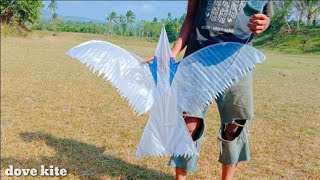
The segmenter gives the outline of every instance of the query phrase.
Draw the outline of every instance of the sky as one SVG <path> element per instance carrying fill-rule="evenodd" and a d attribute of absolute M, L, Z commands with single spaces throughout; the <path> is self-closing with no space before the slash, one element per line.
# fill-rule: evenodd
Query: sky
<path fill-rule="evenodd" d="M 132 10 L 136 15 L 136 19 L 139 20 L 143 19 L 151 21 L 155 17 L 161 19 L 167 17 L 168 12 L 172 12 L 171 13 L 173 17 L 181 17 L 182 14 L 186 12 L 187 2 L 182 0 L 178 1 L 174 1 L 57 1 L 58 9 L 57 11 L 58 15 L 67 16 L 71 16 L 84 17 L 91 18 L 104 21 L 108 13 L 115 11 L 118 15 L 125 14 L 128 10 Z M 51 1 L 44 1 L 45 9 L 47 10 L 47 6 Z"/>

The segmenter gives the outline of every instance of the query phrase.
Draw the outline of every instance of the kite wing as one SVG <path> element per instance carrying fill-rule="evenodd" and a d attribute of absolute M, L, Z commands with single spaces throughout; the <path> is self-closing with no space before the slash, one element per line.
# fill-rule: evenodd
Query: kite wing
<path fill-rule="evenodd" d="M 105 78 L 111 82 L 113 86 L 115 86 L 120 94 L 124 97 L 138 114 L 141 114 L 147 112 L 153 104 L 152 89 L 154 82 L 150 71 L 148 66 L 142 63 L 143 59 L 119 47 L 107 42 L 101 41 L 92 40 L 79 45 L 69 50 L 67 54 L 85 64 L 91 68 L 94 72 L 98 71 L 99 75 L 103 74 L 104 78 Z"/>
<path fill-rule="evenodd" d="M 260 63 L 266 59 L 263 53 L 250 46 L 239 43 L 231 42 L 227 42 L 225 43 L 221 43 L 209 46 L 194 53 L 181 60 L 173 80 L 172 85 L 177 92 L 178 105 L 186 112 L 199 116 L 204 109 L 209 104 L 235 82 L 237 82 L 239 76 L 243 76 L 255 67 L 255 64 Z"/>

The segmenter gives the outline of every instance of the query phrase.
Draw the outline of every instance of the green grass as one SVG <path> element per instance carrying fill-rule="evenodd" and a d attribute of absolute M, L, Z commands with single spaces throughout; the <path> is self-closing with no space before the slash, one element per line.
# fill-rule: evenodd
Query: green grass
<path fill-rule="evenodd" d="M 273 39 L 271 34 L 266 32 L 256 37 L 254 41 L 254 45 L 257 47 L 266 49 L 270 49 L 270 50 L 284 53 L 297 54 L 309 54 L 320 55 L 320 31 L 318 27 L 317 29 L 309 30 L 302 30 L 293 34 L 286 34 L 275 36 Z"/>
<path fill-rule="evenodd" d="M 2 179 L 5 179 L 4 170 L 10 165 L 22 168 L 38 168 L 42 165 L 52 165 L 68 169 L 67 179 L 174 179 L 174 170 L 166 166 L 169 158 L 143 158 L 139 159 L 134 156 L 140 137 L 149 115 L 138 116 L 133 115 L 132 110 L 111 85 L 90 72 L 86 67 L 75 60 L 65 55 L 68 49 L 85 41 L 94 39 L 107 40 L 144 57 L 152 55 L 156 47 L 156 43 L 143 40 L 125 37 L 108 37 L 100 35 L 69 33 L 58 33 L 56 37 L 47 32 L 38 32 L 25 38 L 11 37 L 2 37 L 1 42 L 1 163 Z M 320 92 L 320 56 L 312 55 L 295 55 L 280 53 L 269 50 L 263 50 L 268 58 L 263 64 L 259 65 L 255 71 L 254 90 L 255 118 L 251 125 L 250 133 L 252 162 L 239 164 L 236 179 L 320 179 L 319 145 L 320 141 L 319 106 Z M 199 169 L 196 173 L 190 174 L 190 179 L 218 179 L 220 175 L 220 165 L 217 160 L 219 152 L 217 141 L 217 136 L 219 124 L 219 117 L 216 105 L 211 105 L 207 117 L 207 129 L 199 163 Z"/>

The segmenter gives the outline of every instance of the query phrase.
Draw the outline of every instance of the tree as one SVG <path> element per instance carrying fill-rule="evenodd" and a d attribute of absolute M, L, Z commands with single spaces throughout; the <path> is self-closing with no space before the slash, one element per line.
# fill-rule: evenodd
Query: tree
<path fill-rule="evenodd" d="M 158 23 L 158 20 L 155 16 L 152 22 L 154 23 Z"/>
<path fill-rule="evenodd" d="M 58 8 L 57 3 L 57 1 L 55 0 L 51 0 L 50 4 L 48 5 L 48 9 L 51 11 L 52 15 L 52 22 L 56 21 L 58 19 L 58 15 L 59 14 L 55 13 Z"/>
<path fill-rule="evenodd" d="M 320 1 L 318 0 L 305 0 L 308 9 L 307 10 L 307 23 L 310 27 L 312 24 L 312 17 L 313 19 L 317 18 L 314 16 L 317 15 L 319 13 L 320 9 Z"/>
<path fill-rule="evenodd" d="M 110 13 L 109 13 L 107 18 L 106 19 L 107 21 L 111 23 L 115 21 L 116 21 L 117 17 L 117 16 L 116 12 L 112 12 Z"/>
<path fill-rule="evenodd" d="M 9 23 L 11 20 L 14 14 L 13 13 L 13 9 L 14 3 L 13 5 L 14 1 L 12 0 L 2 0 L 1 3 L 0 8 L 1 6 L 1 22 L 5 24 L 9 24 Z"/>
<path fill-rule="evenodd" d="M 114 26 L 113 27 L 113 22 L 115 22 L 117 18 L 117 16 L 116 12 L 113 12 L 109 13 L 106 19 L 107 21 L 107 27 L 109 35 L 112 34 L 113 34 L 113 30 Z"/>
<path fill-rule="evenodd" d="M 172 21 L 172 14 L 169 12 L 167 15 L 167 19 L 168 21 Z"/>
<path fill-rule="evenodd" d="M 124 15 L 126 16 L 126 20 L 127 24 L 131 25 L 132 24 L 136 21 L 135 20 L 136 17 L 133 11 L 129 10 L 130 11 L 126 11 L 128 12 Z"/>
<path fill-rule="evenodd" d="M 53 13 L 52 17 L 52 21 L 56 22 L 59 18 L 59 17 L 57 13 Z"/>
<path fill-rule="evenodd" d="M 320 10 L 318 10 L 318 11 L 314 13 L 313 19 L 313 23 L 312 23 L 315 28 L 317 24 L 317 20 L 319 20 L 319 18 Z"/>
<path fill-rule="evenodd" d="M 127 35 L 132 36 L 134 35 L 134 29 L 132 25 L 133 25 L 134 22 L 135 24 L 135 19 L 136 17 L 133 11 L 129 10 L 130 11 L 127 11 L 125 15 L 126 19 L 126 22 L 129 27 L 126 29 Z"/>
<path fill-rule="evenodd" d="M 299 11 L 299 15 L 296 17 L 298 18 L 297 21 L 297 27 L 298 31 L 300 29 L 300 25 L 304 15 L 306 14 L 306 2 L 302 0 L 296 0 L 295 2 L 295 6 L 298 11 Z"/>
<path fill-rule="evenodd" d="M 167 34 L 169 41 L 170 42 L 171 42 L 175 41 L 178 36 L 178 31 L 180 30 L 176 30 L 179 28 L 177 28 L 177 24 L 178 20 L 176 19 L 174 20 L 169 21 L 165 24 L 166 32 L 167 30 Z"/>
<path fill-rule="evenodd" d="M 41 13 L 40 14 L 40 9 L 44 7 L 41 0 L 1 0 L 1 17 L 2 23 L 9 24 L 15 19 L 17 20 L 20 26 L 25 27 L 25 23 L 30 23 L 32 24 L 40 21 L 40 17 Z"/>
<path fill-rule="evenodd" d="M 126 16 L 122 15 L 120 15 L 119 18 L 119 25 L 121 26 L 122 30 L 122 35 L 125 35 L 127 29 L 127 25 Z"/>
<path fill-rule="evenodd" d="M 160 24 L 158 23 L 151 22 L 143 20 L 142 23 L 143 21 L 143 30 L 145 33 L 147 37 L 153 38 L 157 36 L 158 34 L 159 36 L 160 31 L 161 27 L 160 29 Z"/>
<path fill-rule="evenodd" d="M 286 27 L 286 31 L 290 33 L 292 30 L 290 25 L 288 21 L 288 15 L 290 15 L 290 11 L 292 10 L 293 2 L 294 1 L 277 1 L 273 3 L 275 4 L 275 10 L 276 12 L 272 20 L 272 23 L 270 29 L 273 32 L 279 32 L 280 30 L 284 30 L 284 27 Z"/>
<path fill-rule="evenodd" d="M 139 37 L 143 37 L 144 35 L 144 24 L 145 26 L 144 22 L 146 21 L 142 20 L 137 22 L 136 21 L 136 26 L 135 27 L 137 32 L 137 36 Z"/>
<path fill-rule="evenodd" d="M 181 25 L 183 23 L 186 17 L 186 13 L 185 13 L 180 17 L 179 22 Z"/>

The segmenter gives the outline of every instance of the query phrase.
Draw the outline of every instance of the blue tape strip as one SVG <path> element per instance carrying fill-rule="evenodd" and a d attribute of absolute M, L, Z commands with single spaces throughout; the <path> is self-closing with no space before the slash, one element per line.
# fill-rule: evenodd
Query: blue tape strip
<path fill-rule="evenodd" d="M 148 63 L 149 67 L 150 70 L 154 80 L 154 81 L 157 86 L 157 58 L 158 57 L 154 56 L 153 63 Z"/>
<path fill-rule="evenodd" d="M 170 57 L 170 85 L 172 84 L 174 77 L 178 68 L 180 62 L 178 62 L 176 63 L 173 57 Z"/>

